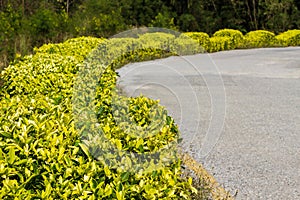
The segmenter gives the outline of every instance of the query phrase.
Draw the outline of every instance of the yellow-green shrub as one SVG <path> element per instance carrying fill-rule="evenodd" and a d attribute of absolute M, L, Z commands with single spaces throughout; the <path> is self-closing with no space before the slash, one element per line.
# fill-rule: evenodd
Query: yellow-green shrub
<path fill-rule="evenodd" d="M 52 44 L 46 45 L 36 50 L 36 54 L 22 58 L 11 65 L 2 73 L 3 85 L 0 90 L 0 199 L 12 199 L 16 198 L 23 199 L 177 199 L 188 198 L 190 193 L 194 190 L 190 181 L 183 181 L 180 177 L 180 159 L 161 169 L 144 174 L 140 173 L 125 172 L 117 168 L 110 168 L 94 158 L 87 147 L 80 141 L 83 132 L 86 128 L 78 130 L 74 121 L 74 103 L 72 99 L 74 82 L 80 66 L 91 49 L 95 48 L 104 40 L 92 38 L 80 38 L 68 41 L 62 44 Z M 116 72 L 109 66 L 102 74 L 97 87 L 96 105 L 99 123 L 111 141 L 121 148 L 132 150 L 136 152 L 153 151 L 178 137 L 178 131 L 172 119 L 166 115 L 166 123 L 160 133 L 143 141 L 126 137 L 126 127 L 121 130 L 114 121 L 118 115 L 112 110 L 111 101 L 111 96 L 116 86 Z M 144 127 L 149 125 L 151 112 L 149 108 L 158 103 L 143 97 L 130 99 L 130 106 L 129 111 L 136 123 Z M 157 119 L 153 119 L 153 125 L 157 124 Z M 158 106 L 161 113 L 164 107 Z M 141 105 L 144 109 L 136 109 Z M 131 54 L 135 57 L 134 51 Z M 91 88 L 83 88 L 87 90 Z"/>
<path fill-rule="evenodd" d="M 215 36 L 217 37 L 211 37 L 210 40 L 210 46 L 208 50 L 208 52 L 215 52 L 219 51 L 235 49 L 235 45 L 230 37 L 226 36 L 221 37 Z"/>
<path fill-rule="evenodd" d="M 206 52 L 206 51 L 202 45 L 200 45 L 199 41 L 192 38 L 184 34 L 181 34 L 180 37 L 176 38 L 174 41 L 174 45 L 171 50 L 179 55 L 191 55 L 193 54 Z"/>
<path fill-rule="evenodd" d="M 187 198 L 195 190 L 189 181 L 181 180 L 181 161 L 177 160 L 161 169 L 144 174 L 125 172 L 115 167 L 110 168 L 94 158 L 87 147 L 80 141 L 82 134 L 88 127 L 78 131 L 74 121 L 74 103 L 72 99 L 74 82 L 80 66 L 90 52 L 100 44 L 107 42 L 110 47 L 106 53 L 107 59 L 117 57 L 106 70 L 101 71 L 102 76 L 96 89 L 95 101 L 99 125 L 103 128 L 105 136 L 120 149 L 139 153 L 156 151 L 170 142 L 178 139 L 179 135 L 178 130 L 173 120 L 157 102 L 143 97 L 134 98 L 120 97 L 119 110 L 113 109 L 112 98 L 115 92 L 117 74 L 113 69 L 131 61 L 136 62 L 151 59 L 164 57 L 176 52 L 182 54 L 197 53 L 201 50 L 200 45 L 208 45 L 207 50 L 211 52 L 234 49 L 239 39 L 238 32 L 222 30 L 207 41 L 207 34 L 187 33 L 194 39 L 186 38 L 184 34 L 176 39 L 172 34 L 158 33 L 146 34 L 138 38 L 116 39 L 108 40 L 84 37 L 69 40 L 61 44 L 48 44 L 35 49 L 36 54 L 20 58 L 2 72 L 1 77 L 4 81 L 0 91 L 0 199 L 119 199 L 178 199 Z M 154 134 L 141 139 L 127 134 L 132 122 L 150 130 L 152 125 L 160 124 L 160 119 L 151 119 L 153 106 L 157 106 L 157 112 L 161 113 L 162 119 L 166 122 L 158 134 Z M 275 45 L 276 41 L 274 34 L 267 31 L 253 31 L 246 35 L 246 47 L 263 47 Z M 281 34 L 276 38 L 284 45 L 299 45 L 299 30 L 292 30 Z M 126 108 L 132 118 L 124 122 L 118 111 Z M 112 154 L 111 161 L 118 155 Z"/>
<path fill-rule="evenodd" d="M 300 44 L 300 30 L 289 30 L 276 36 L 276 40 L 277 39 L 279 44 L 283 46 L 299 46 Z"/>
<path fill-rule="evenodd" d="M 149 33 L 137 38 L 113 38 L 105 42 L 112 47 L 107 51 L 110 51 L 107 56 L 114 58 L 112 65 L 113 68 L 116 69 L 121 67 L 130 62 L 136 62 L 157 59 L 173 55 L 176 53 L 171 51 L 174 44 L 174 40 L 175 36 L 170 37 L 170 34 L 160 33 Z M 159 37 L 155 39 L 155 36 Z M 159 39 L 160 36 L 163 39 Z"/>
<path fill-rule="evenodd" d="M 170 48 L 172 45 L 175 39 L 175 36 L 172 34 L 170 34 L 162 32 L 158 32 L 154 33 L 147 33 L 140 36 L 139 37 L 138 39 L 142 46 L 145 47 L 149 47 L 151 44 L 151 47 L 158 49 L 165 49 L 165 47 Z"/>
<path fill-rule="evenodd" d="M 71 56 L 82 61 L 86 56 L 90 52 L 97 46 L 106 39 L 102 38 L 86 37 L 78 37 L 80 38 L 76 38 L 70 39 L 68 40 L 63 43 L 54 44 L 50 43 L 51 44 L 45 44 L 42 46 L 38 48 L 34 48 L 34 52 L 35 54 L 42 53 L 47 53 L 52 54 L 54 53 L 66 56 Z"/>
<path fill-rule="evenodd" d="M 227 37 L 231 38 L 232 42 L 231 40 L 233 47 L 234 45 L 234 48 L 238 48 L 243 44 L 244 38 L 243 34 L 240 31 L 232 29 L 221 29 L 223 30 L 216 31 L 213 35 L 213 37 Z"/>
<path fill-rule="evenodd" d="M 181 33 L 180 37 L 185 36 L 187 36 L 195 40 L 199 43 L 200 47 L 201 45 L 206 52 L 209 47 L 210 43 L 209 36 L 207 33 L 201 32 L 187 32 L 182 34 Z"/>
<path fill-rule="evenodd" d="M 255 30 L 257 31 L 252 31 L 246 34 L 245 36 L 245 40 L 244 47 L 248 48 L 252 48 L 269 47 L 276 46 L 277 42 L 277 40 L 274 33 L 264 30 Z"/>

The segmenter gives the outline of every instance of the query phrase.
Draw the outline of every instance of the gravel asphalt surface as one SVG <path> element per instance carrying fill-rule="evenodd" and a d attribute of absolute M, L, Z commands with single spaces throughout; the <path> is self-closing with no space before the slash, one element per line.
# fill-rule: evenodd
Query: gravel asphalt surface
<path fill-rule="evenodd" d="M 128 96 L 137 96 L 141 93 L 153 99 L 160 99 L 161 104 L 165 106 L 170 114 L 176 121 L 182 133 L 183 141 L 182 146 L 194 159 L 203 164 L 206 169 L 222 184 L 225 189 L 236 195 L 236 199 L 300 199 L 300 47 L 291 47 L 287 48 L 276 48 L 226 51 L 209 54 L 203 54 L 181 57 L 171 57 L 164 59 L 146 62 L 129 64 L 118 70 L 120 76 L 118 84 Z"/>

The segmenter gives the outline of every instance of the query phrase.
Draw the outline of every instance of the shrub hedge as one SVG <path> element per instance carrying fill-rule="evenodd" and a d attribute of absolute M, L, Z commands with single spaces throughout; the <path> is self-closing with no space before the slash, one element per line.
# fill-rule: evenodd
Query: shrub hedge
<path fill-rule="evenodd" d="M 276 36 L 271 32 L 263 30 L 252 31 L 244 35 L 239 31 L 231 29 L 223 29 L 216 32 L 210 38 L 206 33 L 198 32 L 192 32 L 184 33 L 184 35 L 189 37 L 197 41 L 203 47 L 205 47 L 205 52 L 215 52 L 219 51 L 236 49 L 243 48 L 254 48 L 269 47 L 300 46 L 300 41 L 299 36 L 300 38 L 299 30 L 290 30 Z"/>
<path fill-rule="evenodd" d="M 242 33 L 240 31 L 231 29 L 223 29 L 218 31 L 213 34 L 213 37 L 229 37 L 231 40 L 231 48 L 240 48 L 244 41 L 244 37 Z"/>
<path fill-rule="evenodd" d="M 175 55 L 184 55 L 204 52 L 203 47 L 209 52 L 213 52 L 244 47 L 292 46 L 299 45 L 299 30 L 291 30 L 276 36 L 272 33 L 267 31 L 253 31 L 244 36 L 238 31 L 226 29 L 216 32 L 210 39 L 206 33 L 185 33 L 176 38 L 173 34 L 159 33 L 144 34 L 138 38 L 115 38 L 110 40 L 87 37 L 72 39 L 60 44 L 47 44 L 35 50 L 35 54 L 22 57 L 16 60 L 1 73 L 2 85 L 0 89 L 0 199 L 7 199 L 118 199 L 189 199 L 192 193 L 196 193 L 196 189 L 192 185 L 192 179 L 185 180 L 181 178 L 181 160 L 175 159 L 158 169 L 141 173 L 134 173 L 130 171 L 124 171 L 117 165 L 107 165 L 95 156 L 98 149 L 90 148 L 83 140 L 94 135 L 89 135 L 89 126 L 83 126 L 79 130 L 74 117 L 74 109 L 77 113 L 74 98 L 74 88 L 79 72 L 91 64 L 100 65 L 98 74 L 92 74 L 93 77 L 101 77 L 97 82 L 93 104 L 97 115 L 97 124 L 102 128 L 105 138 L 119 150 L 134 152 L 138 154 L 157 151 L 179 140 L 180 136 L 174 121 L 167 114 L 166 110 L 155 101 L 143 97 L 131 98 L 117 96 L 116 83 L 117 74 L 114 70 L 129 62 L 135 62 Z M 103 47 L 108 47 L 105 53 L 98 63 L 86 63 L 87 57 L 95 49 L 101 51 Z M 158 133 L 152 132 L 158 129 L 152 125 L 163 121 Z M 112 153 L 110 162 L 117 160 L 123 155 L 116 155 Z M 81 81 L 88 85 L 92 80 L 87 76 Z M 120 112 L 129 113 L 128 118 L 123 117 Z M 146 132 L 152 133 L 141 138 L 139 135 Z M 126 162 L 130 168 L 137 167 L 132 163 Z M 86 103 L 80 97 L 77 102 Z M 160 115 L 159 119 L 152 116 Z M 113 102 L 117 97 L 118 101 Z M 136 123 L 136 127 L 131 126 Z"/>
<path fill-rule="evenodd" d="M 197 41 L 200 45 L 200 46 L 204 48 L 204 50 L 208 49 L 210 45 L 209 35 L 207 33 L 201 32 L 187 32 L 182 34 L 183 35 L 187 36 Z"/>
<path fill-rule="evenodd" d="M 300 44 L 300 30 L 289 30 L 276 36 L 276 38 L 278 41 L 279 45 L 284 46 L 299 46 Z"/>
<path fill-rule="evenodd" d="M 250 48 L 255 48 L 268 47 L 277 46 L 278 43 L 276 39 L 275 34 L 269 31 L 263 30 L 258 30 L 256 31 L 252 31 L 246 34 L 245 37 L 245 46 L 243 47 Z"/>
<path fill-rule="evenodd" d="M 179 37 L 174 40 L 174 43 L 172 47 L 171 48 L 172 52 L 176 52 L 179 55 L 188 55 L 205 52 L 205 50 L 204 48 L 199 41 L 191 38 L 190 37 L 183 34 L 182 33 Z"/>
<path fill-rule="evenodd" d="M 208 50 L 208 52 L 215 52 L 219 51 L 230 50 L 235 49 L 235 45 L 230 37 L 226 36 L 220 37 L 221 36 L 210 37 L 210 46 Z"/>
<path fill-rule="evenodd" d="M 190 179 L 186 181 L 180 178 L 181 170 L 180 160 L 176 160 L 165 167 L 145 173 L 125 172 L 118 168 L 111 168 L 94 158 L 85 144 L 80 141 L 82 134 L 76 129 L 73 117 L 72 106 L 72 99 L 75 76 L 88 52 L 105 40 L 92 38 L 79 38 L 70 40 L 62 44 L 49 44 L 35 50 L 36 54 L 24 57 L 9 66 L 1 75 L 4 82 L 0 92 L 0 199 L 7 199 L 104 199 L 177 199 L 188 198 L 195 190 Z M 126 135 L 126 125 L 121 129 L 112 118 L 112 114 L 117 115 L 110 104 L 117 75 L 112 68 L 108 67 L 102 74 L 97 89 L 96 107 L 98 111 L 98 121 L 108 139 L 120 149 L 138 152 L 154 151 L 172 141 L 178 139 L 178 130 L 172 119 L 166 115 L 166 111 L 154 101 L 144 97 L 132 98 L 128 99 L 129 103 L 129 112 L 133 116 L 133 120 L 142 127 L 148 127 L 150 119 L 146 116 L 151 116 L 150 107 L 156 105 L 167 121 L 160 130 L 161 132 L 152 137 L 141 139 Z M 137 53 L 131 52 L 132 57 L 147 53 L 147 49 Z M 114 42 L 120 42 L 117 38 Z M 131 58 L 128 54 L 126 58 Z"/>

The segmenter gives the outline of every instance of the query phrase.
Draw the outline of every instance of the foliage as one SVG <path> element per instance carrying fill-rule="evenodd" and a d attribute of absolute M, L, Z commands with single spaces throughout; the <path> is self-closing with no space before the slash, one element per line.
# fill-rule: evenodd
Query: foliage
<path fill-rule="evenodd" d="M 88 35 L 98 37 L 109 37 L 121 31 L 126 29 L 125 19 L 122 16 L 120 8 L 116 9 L 114 8 L 118 7 L 118 2 L 114 1 L 104 0 L 88 0 L 83 4 L 80 12 L 76 12 L 71 20 L 71 24 L 73 25 L 73 31 L 75 35 Z"/>
<path fill-rule="evenodd" d="M 2 68 L 1 63 L 6 64 L 11 60 L 14 58 L 16 49 L 15 48 L 15 40 L 17 37 L 18 32 L 20 32 L 21 26 L 21 16 L 19 12 L 14 12 L 12 7 L 9 5 L 1 12 L 0 10 L 0 63 L 0 69 Z"/>
<path fill-rule="evenodd" d="M 287 46 L 300 46 L 300 30 L 289 30 L 276 36 L 276 38 L 278 41 L 280 45 Z"/>
<path fill-rule="evenodd" d="M 52 43 L 46 44 L 38 48 L 34 48 L 34 53 L 37 54 L 58 54 L 64 56 L 70 56 L 75 57 L 78 61 L 83 61 L 86 56 L 97 46 L 106 39 L 101 38 L 85 37 L 78 37 L 80 38 L 76 38 L 70 39 L 68 40 L 63 43 L 53 44 Z"/>
<path fill-rule="evenodd" d="M 1 199 L 9 199 L 17 197 L 23 199 L 96 199 L 100 198 L 111 199 L 177 199 L 188 198 L 191 193 L 195 191 L 190 180 L 186 181 L 180 179 L 180 159 L 163 168 L 146 174 L 125 172 L 117 168 L 109 168 L 101 162 L 94 159 L 80 139 L 80 134 L 75 127 L 72 110 L 72 99 L 74 79 L 79 67 L 91 49 L 105 40 L 93 38 L 80 38 L 70 40 L 62 44 L 49 44 L 35 50 L 36 54 L 20 58 L 2 72 L 2 76 L 5 81 L 0 91 L 0 195 Z M 97 88 L 97 106 L 99 111 L 98 120 L 106 135 L 118 148 L 131 150 L 136 152 L 153 151 L 178 137 L 178 131 L 172 119 L 166 115 L 163 107 L 159 106 L 157 102 L 143 97 L 126 99 L 126 97 L 122 97 L 122 102 L 129 101 L 129 112 L 135 122 L 143 127 L 148 127 L 156 122 L 151 123 L 151 107 L 157 105 L 159 112 L 165 113 L 166 123 L 159 134 L 142 140 L 132 137 L 128 137 L 125 126 L 121 130 L 120 125 L 116 123 L 118 116 L 109 104 L 114 89 L 117 74 L 109 67 L 102 75 Z"/>
<path fill-rule="evenodd" d="M 232 42 L 232 38 L 231 38 L 227 36 L 219 37 L 221 36 L 217 36 L 215 37 L 211 37 L 210 40 L 210 46 L 208 50 L 208 52 L 214 52 L 226 50 L 230 50 L 235 48 L 236 47 L 234 43 Z"/>
<path fill-rule="evenodd" d="M 44 43 L 43 38 L 51 38 L 55 36 L 57 34 L 58 30 L 60 23 L 59 25 L 60 20 L 60 16 L 58 15 L 54 12 L 50 10 L 46 9 L 41 9 L 34 13 L 34 14 L 30 19 L 29 25 L 31 28 L 30 32 L 32 33 L 30 34 L 37 36 L 37 41 L 41 39 Z"/>
<path fill-rule="evenodd" d="M 202 45 L 196 40 L 184 34 L 182 34 L 177 38 L 175 39 L 173 49 L 172 47 L 172 51 L 176 52 L 179 55 L 191 55 L 199 53 L 202 53 L 206 51 Z"/>
<path fill-rule="evenodd" d="M 169 18 L 168 15 L 172 18 L 172 14 L 170 13 L 168 8 L 165 5 L 163 0 L 157 0 L 153 1 L 149 0 L 125 0 L 117 1 L 115 0 L 115 2 L 119 2 L 119 8 L 121 9 L 122 15 L 126 20 L 126 24 L 134 27 L 147 26 L 153 24 L 152 20 L 155 20 L 156 17 L 158 17 L 158 13 L 162 13 L 167 18 Z"/>
<path fill-rule="evenodd" d="M 174 35 L 166 33 L 158 32 L 156 33 L 148 33 L 144 34 L 139 37 L 139 40 L 143 47 L 144 46 L 149 46 L 150 42 L 151 44 L 151 46 L 155 48 L 162 48 L 169 45 L 174 41 L 175 37 Z"/>
<path fill-rule="evenodd" d="M 256 31 L 252 31 L 246 34 L 245 37 L 245 47 L 257 48 L 264 47 L 269 47 L 274 46 L 277 44 L 277 40 L 276 39 L 275 34 L 269 31 L 262 30 L 258 30 Z"/>
<path fill-rule="evenodd" d="M 198 30 L 199 28 L 199 26 L 196 19 L 193 15 L 189 14 L 183 14 L 179 17 L 178 22 L 178 23 L 181 28 L 181 30 L 187 31 L 191 31 Z"/>
<path fill-rule="evenodd" d="M 119 97 L 118 101 L 112 102 L 117 95 L 116 86 L 116 74 L 115 69 L 129 62 L 135 62 L 164 57 L 171 55 L 184 55 L 204 52 L 204 45 L 208 52 L 213 52 L 238 48 L 243 37 L 239 31 L 225 29 L 215 33 L 213 37 L 209 38 L 208 34 L 191 32 L 182 34 L 178 36 L 161 32 L 144 34 L 134 38 L 116 38 L 109 40 L 101 38 L 83 37 L 68 40 L 59 44 L 46 44 L 34 50 L 35 54 L 17 58 L 8 68 L 1 73 L 3 84 L 0 89 L 0 199 L 10 199 L 17 197 L 24 199 L 94 199 L 100 198 L 113 199 L 177 199 L 188 198 L 195 190 L 190 179 L 186 180 L 181 179 L 181 161 L 177 160 L 159 169 L 145 174 L 139 173 L 125 172 L 116 167 L 109 168 L 101 162 L 93 157 L 85 144 L 81 142 L 82 132 L 87 130 L 86 126 L 80 131 L 76 128 L 73 116 L 73 88 L 75 79 L 79 69 L 84 67 L 83 62 L 94 48 L 102 44 L 114 46 L 106 52 L 107 58 L 115 58 L 108 68 L 100 72 L 102 76 L 97 85 L 95 99 L 98 122 L 106 138 L 120 150 L 129 151 L 137 153 L 155 152 L 171 143 L 180 139 L 178 129 L 173 119 L 168 116 L 166 110 L 155 101 L 142 97 L 133 98 Z M 250 32 L 244 36 L 246 47 L 267 47 L 280 44 L 284 46 L 299 45 L 299 30 L 290 30 L 275 37 L 274 33 L 262 30 Z M 11 23 L 10 11 L 0 15 L 4 23 L 0 25 L 4 35 L 9 35 L 7 31 L 20 28 L 19 15 L 14 16 L 15 22 Z M 50 18 L 43 26 L 38 25 L 35 31 L 41 34 L 52 34 L 50 28 L 60 28 L 56 18 Z M 41 10 L 36 16 L 48 16 L 50 12 Z M 8 44 L 10 40 L 1 35 L 0 39 L 3 44 Z M 127 118 L 123 118 L 119 113 L 124 111 L 129 114 Z M 154 132 L 158 123 L 162 125 L 158 133 Z M 38 17 L 31 24 L 42 24 Z M 157 115 L 161 118 L 152 118 Z M 151 134 L 145 135 L 148 130 Z M 136 127 L 131 126 L 136 123 Z"/>
<path fill-rule="evenodd" d="M 262 27 L 268 28 L 266 29 L 272 30 L 276 33 L 283 32 L 289 29 L 291 29 L 299 27 L 299 9 L 300 7 L 297 8 L 296 3 L 296 1 L 292 0 L 284 0 L 280 1 L 276 0 L 277 1 L 261 1 L 259 6 L 263 8 L 264 8 L 264 12 L 260 14 L 261 16 L 261 22 L 264 26 Z"/>
<path fill-rule="evenodd" d="M 185 32 L 187 33 L 183 33 L 183 35 L 187 36 L 197 41 L 198 43 L 199 41 L 200 46 L 202 46 L 206 52 L 210 45 L 209 35 L 207 33 L 201 32 Z"/>
<path fill-rule="evenodd" d="M 174 19 L 175 18 L 171 17 L 169 12 L 164 12 L 166 13 L 158 13 L 156 17 L 154 18 L 156 19 L 151 20 L 151 23 L 149 23 L 150 28 L 151 27 L 162 27 L 171 29 L 176 30 L 179 28 L 175 25 L 174 20 Z"/>
<path fill-rule="evenodd" d="M 300 7 L 298 1 L 292 0 L 271 1 L 253 0 L 236 1 L 228 0 L 217 1 L 215 0 L 204 0 L 200 1 L 192 0 L 184 1 L 158 0 L 154 1 L 146 0 L 51 0 L 41 1 L 27 0 L 20 1 L 0 0 L 0 65 L 8 65 L 16 56 L 29 54 L 34 47 L 39 47 L 45 43 L 60 42 L 70 38 L 82 36 L 109 37 L 122 31 L 130 29 L 134 27 L 142 27 L 147 26 L 168 28 L 184 32 L 195 32 L 200 31 L 205 32 L 211 35 L 215 32 L 222 29 L 227 28 L 238 30 L 244 33 L 255 30 L 269 30 L 277 34 L 285 31 L 299 28 L 300 24 Z"/>
<path fill-rule="evenodd" d="M 243 35 L 240 31 L 231 29 L 223 29 L 218 31 L 213 34 L 214 37 L 230 37 L 231 39 L 232 45 L 234 45 L 234 48 L 238 48 L 239 47 L 243 44 L 244 40 L 244 36 Z"/>

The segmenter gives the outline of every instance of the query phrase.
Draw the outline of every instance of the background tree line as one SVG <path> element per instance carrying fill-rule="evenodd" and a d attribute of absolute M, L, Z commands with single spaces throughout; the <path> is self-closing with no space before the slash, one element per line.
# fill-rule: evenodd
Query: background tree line
<path fill-rule="evenodd" d="M 278 33 L 291 29 L 297 29 L 300 25 L 300 0 L 294 0 L 183 0 L 179 1 L 171 0 L 0 0 L 0 67 L 6 65 L 18 55 L 22 55 L 30 53 L 34 47 L 50 42 L 60 42 L 70 37 L 85 36 L 109 37 L 114 34 L 134 27 L 147 26 L 152 26 L 169 28 L 181 31 L 202 31 L 211 34 L 220 29 L 225 28 L 231 28 L 239 30 L 245 33 L 252 30 L 262 29 L 271 31 Z"/>

